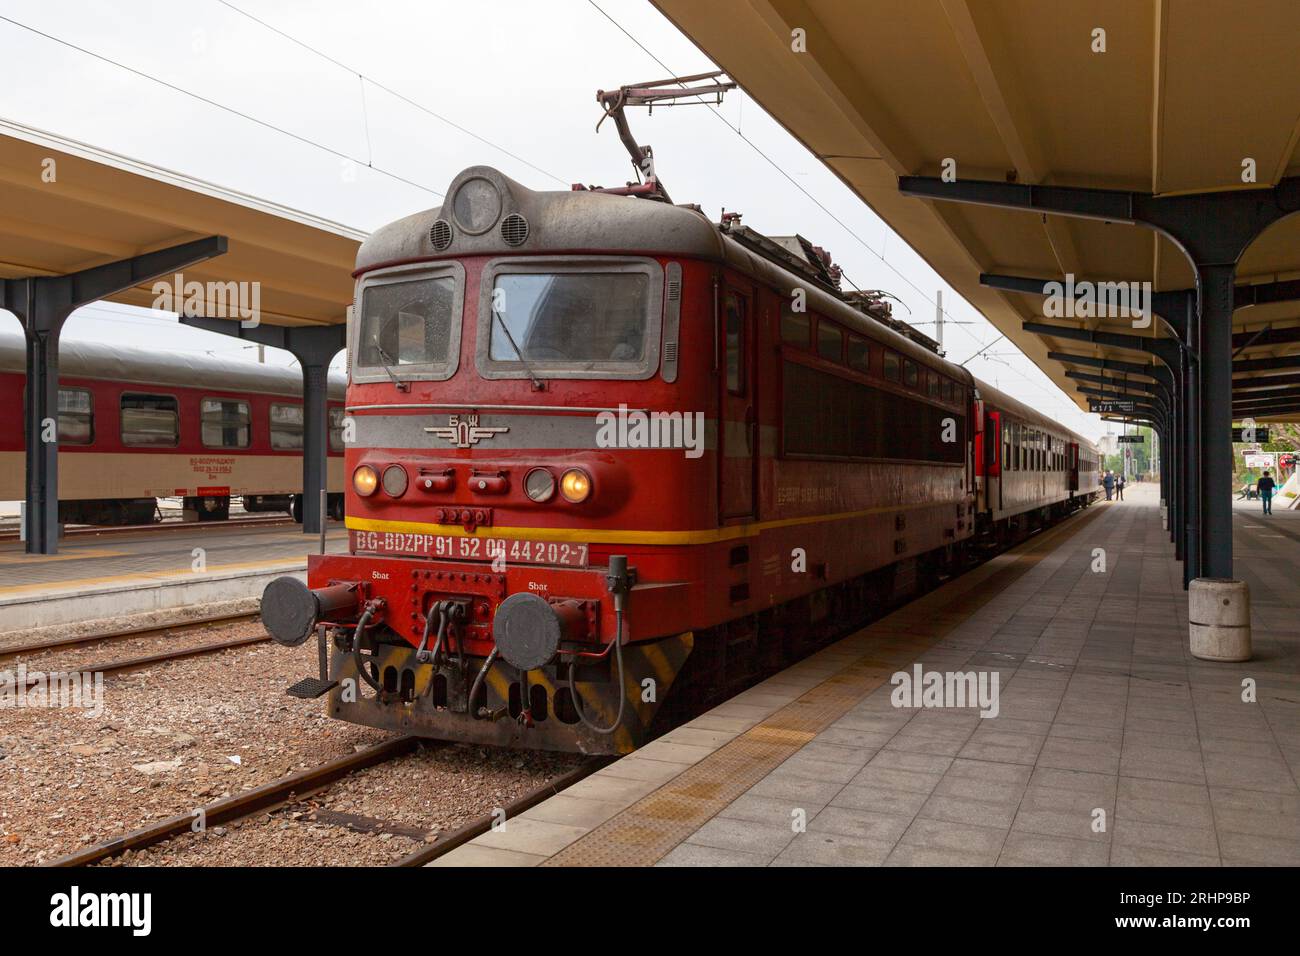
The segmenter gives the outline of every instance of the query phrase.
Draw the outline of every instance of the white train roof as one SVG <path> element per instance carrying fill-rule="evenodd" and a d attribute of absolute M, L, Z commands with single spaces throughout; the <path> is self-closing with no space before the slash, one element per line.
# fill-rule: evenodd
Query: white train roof
<path fill-rule="evenodd" d="M 65 337 L 60 338 L 59 369 L 61 379 L 83 378 L 140 384 L 179 387 L 204 387 L 226 391 L 300 396 L 302 389 L 301 373 L 297 367 L 265 365 L 202 354 L 123 346 Z M 14 322 L 0 321 L 0 373 L 26 374 L 25 338 Z M 340 400 L 344 399 L 346 380 L 342 373 L 330 373 L 329 398 Z"/>

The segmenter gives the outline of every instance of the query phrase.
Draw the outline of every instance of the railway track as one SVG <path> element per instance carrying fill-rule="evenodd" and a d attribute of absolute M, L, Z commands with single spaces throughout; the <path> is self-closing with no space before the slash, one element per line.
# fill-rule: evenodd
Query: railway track
<path fill-rule="evenodd" d="M 178 814 L 55 859 L 46 865 L 53 867 L 73 867 L 96 865 L 126 852 L 143 850 L 194 831 L 195 820 L 202 820 L 204 827 L 231 823 L 297 803 L 360 771 L 397 759 L 414 751 L 420 738 L 400 736 L 349 755 L 214 802 L 189 813 Z M 391 864 L 402 868 L 422 866 L 489 830 L 501 815 L 500 811 L 477 818 L 454 830 L 439 834 L 433 842 Z M 613 758 L 592 758 L 578 767 L 550 780 L 502 808 L 506 819 L 510 819 L 579 781 L 608 763 Z M 432 741 L 425 741 L 425 745 L 438 745 Z"/>
<path fill-rule="evenodd" d="M 140 627 L 129 627 L 66 637 L 54 638 L 21 645 L 0 648 L 0 662 L 19 655 L 67 649 L 73 647 L 144 637 L 182 633 L 214 625 L 250 621 L 260 617 L 257 611 L 210 615 L 174 624 Z M 202 646 L 198 648 L 184 649 L 115 662 L 111 665 L 98 665 L 87 669 L 109 672 L 120 672 L 183 656 L 193 656 L 197 653 L 214 652 L 232 647 L 269 640 L 264 634 L 255 638 L 243 638 L 236 641 Z"/>
<path fill-rule="evenodd" d="M 83 526 L 64 529 L 62 536 L 66 538 L 91 537 L 142 532 L 160 532 L 199 531 L 233 527 L 257 528 L 296 525 L 292 518 L 286 515 L 264 518 L 240 518 L 223 521 L 193 522 L 171 521 L 138 525 L 104 526 Z M 19 540 L 18 528 L 0 528 L 0 542 Z"/>

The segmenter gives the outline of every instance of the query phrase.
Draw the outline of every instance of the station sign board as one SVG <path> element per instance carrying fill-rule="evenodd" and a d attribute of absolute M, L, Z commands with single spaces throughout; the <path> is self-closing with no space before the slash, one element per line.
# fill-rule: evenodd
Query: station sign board
<path fill-rule="evenodd" d="M 1131 400 L 1090 400 L 1090 411 L 1094 413 L 1111 414 L 1132 414 L 1135 410 L 1135 402 Z"/>
<path fill-rule="evenodd" d="M 1135 434 L 1133 435 L 1121 435 L 1117 437 L 1117 441 L 1121 443 L 1145 443 L 1145 436 L 1140 434 Z"/>
<path fill-rule="evenodd" d="M 1250 428 L 1238 427 L 1234 427 L 1232 431 L 1232 442 L 1239 443 L 1247 441 L 1261 443 L 1265 443 L 1271 440 L 1268 427 L 1254 426 Z M 1249 433 L 1248 437 L 1245 436 Z"/>

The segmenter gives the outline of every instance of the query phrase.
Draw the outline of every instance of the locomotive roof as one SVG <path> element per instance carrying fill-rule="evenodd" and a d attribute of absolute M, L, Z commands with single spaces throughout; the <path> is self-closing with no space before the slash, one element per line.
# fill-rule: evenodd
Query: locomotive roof
<path fill-rule="evenodd" d="M 301 372 L 295 367 L 274 366 L 222 358 L 204 354 L 182 353 L 121 346 L 62 337 L 60 341 L 60 377 L 107 380 L 153 386 L 204 387 L 225 392 L 242 392 L 300 396 L 302 388 Z M 26 365 L 24 335 L 9 328 L 0 327 L 0 373 L 25 373 Z M 345 392 L 345 376 L 332 372 L 329 384 L 329 398 L 342 400 Z"/>
<path fill-rule="evenodd" d="M 728 265 L 783 289 L 805 288 L 809 308 L 969 385 L 974 380 L 968 371 L 953 364 L 844 301 L 831 290 L 759 254 L 728 235 L 695 208 L 589 190 L 536 191 L 521 185 L 490 166 L 473 166 L 458 174 L 446 190 L 444 204 L 382 226 L 365 239 L 358 250 L 355 275 L 390 265 L 425 260 L 490 255 L 558 254 L 562 253 L 670 255 L 709 260 Z M 506 240 L 521 235 L 517 217 L 522 217 L 525 238 L 512 244 Z M 434 244 L 435 230 L 450 241 L 439 248 Z"/>

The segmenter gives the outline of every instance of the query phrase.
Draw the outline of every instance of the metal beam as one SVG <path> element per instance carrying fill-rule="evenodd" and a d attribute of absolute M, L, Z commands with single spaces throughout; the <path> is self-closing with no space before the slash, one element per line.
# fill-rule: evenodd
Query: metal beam
<path fill-rule="evenodd" d="M 346 326 L 342 324 L 326 326 L 292 327 L 259 325 L 248 328 L 233 320 L 181 316 L 181 322 L 186 325 L 289 351 L 298 359 L 303 379 L 304 433 L 302 468 L 302 524 L 304 534 L 319 534 L 327 517 L 320 512 L 320 492 L 327 489 L 328 459 L 328 423 L 327 400 L 329 367 L 334 358 L 346 345 Z"/>

